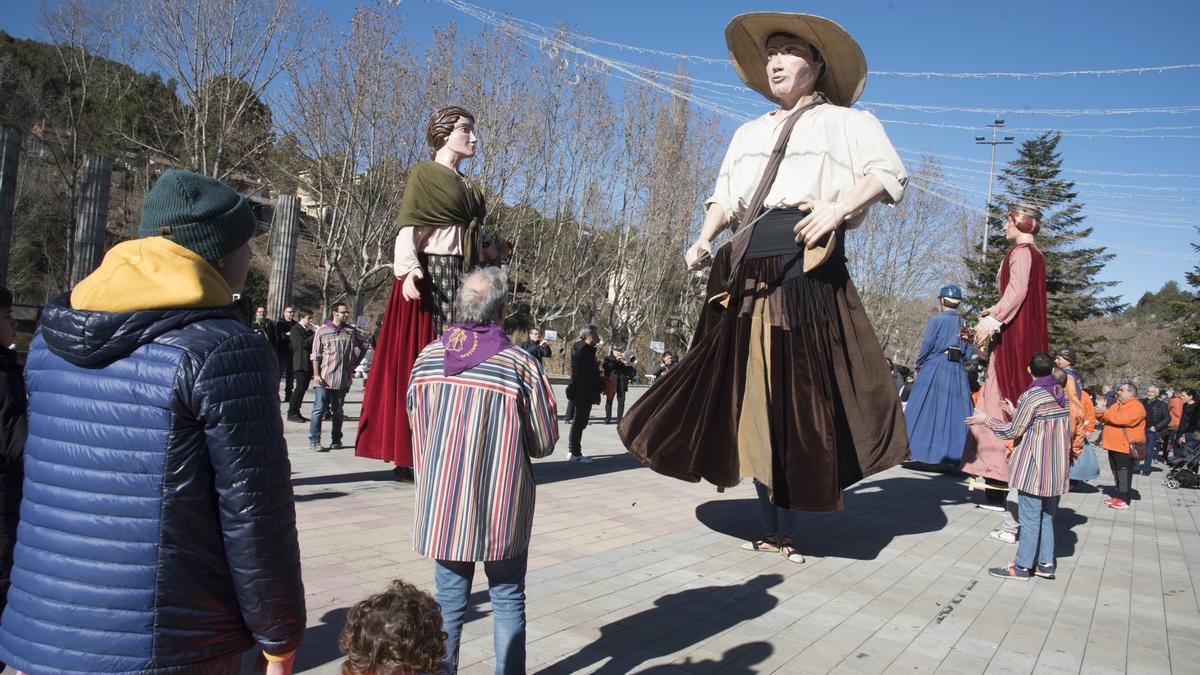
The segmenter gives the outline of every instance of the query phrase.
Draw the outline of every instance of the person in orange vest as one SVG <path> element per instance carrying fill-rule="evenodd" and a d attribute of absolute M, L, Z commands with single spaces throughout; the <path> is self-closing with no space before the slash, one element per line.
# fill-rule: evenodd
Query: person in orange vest
<path fill-rule="evenodd" d="M 1119 386 L 1116 404 L 1109 406 L 1106 399 L 1101 398 L 1096 402 L 1095 413 L 1096 420 L 1104 424 L 1102 432 L 1101 445 L 1108 453 L 1111 467 L 1116 485 L 1116 494 L 1105 502 L 1111 509 L 1129 509 L 1129 501 L 1131 492 L 1134 460 L 1131 456 L 1130 443 L 1145 441 L 1144 425 L 1147 411 L 1137 397 L 1137 386 L 1131 383 L 1126 383 Z"/>

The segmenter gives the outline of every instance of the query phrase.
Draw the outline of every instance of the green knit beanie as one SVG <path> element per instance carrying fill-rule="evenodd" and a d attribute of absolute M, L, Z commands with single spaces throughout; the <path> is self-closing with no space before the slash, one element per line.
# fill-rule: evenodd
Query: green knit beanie
<path fill-rule="evenodd" d="M 188 171 L 169 169 L 160 176 L 144 200 L 139 229 L 139 237 L 161 236 L 194 252 L 207 261 L 214 261 L 228 256 L 250 240 L 259 230 L 259 225 L 246 199 L 228 186 L 218 180 Z"/>

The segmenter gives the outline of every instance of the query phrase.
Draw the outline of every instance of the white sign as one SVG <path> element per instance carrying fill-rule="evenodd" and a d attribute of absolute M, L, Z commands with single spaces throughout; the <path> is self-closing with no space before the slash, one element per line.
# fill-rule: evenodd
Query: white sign
<path fill-rule="evenodd" d="M 650 352 L 659 353 L 665 353 L 665 343 L 660 341 L 651 341 L 649 345 Z"/>
<path fill-rule="evenodd" d="M 544 339 L 548 341 L 553 341 L 558 339 L 558 335 L 557 331 L 553 330 L 546 330 L 544 333 Z"/>
<path fill-rule="evenodd" d="M 369 323 L 369 317 L 361 315 L 357 317 L 356 326 L 361 329 L 366 329 Z"/>

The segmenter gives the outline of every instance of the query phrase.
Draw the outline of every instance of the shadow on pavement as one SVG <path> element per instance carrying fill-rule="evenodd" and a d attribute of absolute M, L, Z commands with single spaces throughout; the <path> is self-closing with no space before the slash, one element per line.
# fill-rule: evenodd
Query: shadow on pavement
<path fill-rule="evenodd" d="M 952 477 L 917 478 L 895 477 L 860 484 L 844 491 L 844 510 L 836 513 L 794 513 L 795 539 L 800 553 L 820 557 L 838 557 L 867 560 L 875 559 L 897 536 L 937 531 L 948 524 L 942 505 L 969 502 L 971 497 L 961 481 Z M 763 535 L 760 509 L 757 499 L 708 501 L 696 508 L 696 519 L 713 530 L 747 542 Z"/>
<path fill-rule="evenodd" d="M 300 478 L 293 478 L 292 482 L 293 486 L 342 484 L 375 481 L 380 482 L 397 483 L 395 475 L 390 468 L 382 470 L 368 471 L 330 475 L 319 475 Z"/>
<path fill-rule="evenodd" d="M 346 496 L 350 493 L 339 491 L 326 491 L 322 492 L 318 492 L 308 494 L 294 495 L 294 502 L 304 502 L 338 498 L 341 497 Z"/>
<path fill-rule="evenodd" d="M 546 484 L 641 468 L 641 463 L 628 454 L 592 456 L 592 463 L 572 463 L 568 461 L 568 456 L 565 452 L 560 461 L 543 461 L 532 465 L 535 479 L 538 484 Z M 586 456 L 586 447 L 584 452 Z"/>
<path fill-rule="evenodd" d="M 335 661 L 339 661 L 343 658 L 338 648 L 337 641 L 349 611 L 348 607 L 331 610 L 322 616 L 320 624 L 307 627 L 303 638 L 297 651 L 293 669 L 297 674 Z"/>
<path fill-rule="evenodd" d="M 683 663 L 654 666 L 637 672 L 641 675 L 710 673 L 719 671 L 723 675 L 752 675 L 759 672 L 753 666 L 768 659 L 774 652 L 773 646 L 765 642 L 750 642 L 727 650 L 720 659 L 710 659 L 694 661 L 688 656 Z"/>
<path fill-rule="evenodd" d="M 607 659 L 607 663 L 590 672 L 603 675 L 630 673 L 642 663 L 678 652 L 699 644 L 741 623 L 765 615 L 779 603 L 767 590 L 784 581 L 781 574 L 769 574 L 756 577 L 738 585 L 695 588 L 660 597 L 651 608 L 601 627 L 601 636 L 575 653 L 545 667 L 541 673 L 573 673 L 588 669 Z M 706 665 L 730 665 L 737 660 L 739 666 L 725 672 L 752 672 L 750 657 L 757 657 L 754 664 L 770 656 L 770 646 L 763 652 L 763 643 L 753 642 L 729 650 L 720 662 L 704 661 Z M 700 668 L 699 662 L 688 666 L 664 666 L 645 672 L 711 672 Z"/>

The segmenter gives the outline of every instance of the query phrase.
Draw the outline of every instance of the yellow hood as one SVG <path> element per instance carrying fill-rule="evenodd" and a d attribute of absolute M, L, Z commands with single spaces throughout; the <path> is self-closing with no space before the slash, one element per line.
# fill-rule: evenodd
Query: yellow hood
<path fill-rule="evenodd" d="M 71 306 L 76 309 L 117 313 L 143 310 L 221 307 L 233 302 L 231 289 L 213 266 L 190 250 L 161 237 L 148 237 L 119 243 L 106 253 L 100 266 L 74 288 L 71 294 Z"/>

